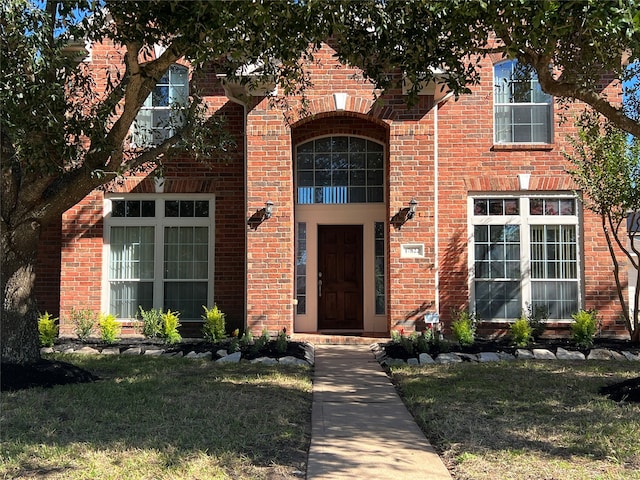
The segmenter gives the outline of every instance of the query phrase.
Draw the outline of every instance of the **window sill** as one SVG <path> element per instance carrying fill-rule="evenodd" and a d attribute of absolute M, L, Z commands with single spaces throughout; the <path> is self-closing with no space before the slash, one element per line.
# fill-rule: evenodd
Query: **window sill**
<path fill-rule="evenodd" d="M 553 144 L 542 144 L 524 143 L 512 143 L 508 144 L 495 144 L 491 147 L 491 151 L 550 151 L 554 149 L 555 145 Z"/>

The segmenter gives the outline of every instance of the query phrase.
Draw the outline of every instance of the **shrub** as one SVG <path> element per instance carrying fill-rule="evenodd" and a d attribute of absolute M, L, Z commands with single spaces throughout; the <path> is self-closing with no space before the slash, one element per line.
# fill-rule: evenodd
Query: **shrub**
<path fill-rule="evenodd" d="M 541 305 L 535 305 L 527 304 L 527 308 L 525 314 L 527 320 L 532 329 L 531 335 L 534 340 L 538 340 L 542 335 L 546 329 L 546 322 L 549 317 L 548 307 Z"/>
<path fill-rule="evenodd" d="M 204 319 L 203 334 L 205 339 L 211 342 L 215 342 L 226 337 L 225 320 L 226 315 L 218 309 L 217 305 L 215 303 L 213 308 L 209 309 L 205 306 L 203 306 L 205 313 L 202 317 Z"/>
<path fill-rule="evenodd" d="M 512 339 L 516 346 L 521 347 L 526 347 L 531 342 L 533 329 L 529 322 L 527 317 L 524 314 L 520 319 L 516 320 L 510 327 L 510 332 Z"/>
<path fill-rule="evenodd" d="M 166 313 L 162 313 L 162 320 L 163 330 L 161 335 L 167 344 L 172 344 L 180 342 L 182 338 L 177 329 L 182 325 L 179 322 L 179 312 L 172 312 L 169 309 Z"/>
<path fill-rule="evenodd" d="M 40 314 L 38 320 L 38 325 L 39 339 L 41 346 L 50 347 L 54 345 L 54 342 L 59 332 L 59 327 L 57 323 L 58 317 L 53 317 L 47 312 L 43 313 L 45 314 Z"/>
<path fill-rule="evenodd" d="M 162 336 L 163 330 L 163 317 L 162 319 L 163 311 L 156 309 L 144 310 L 141 305 L 139 308 L 142 319 L 142 334 L 148 338 L 157 338 Z"/>
<path fill-rule="evenodd" d="M 598 327 L 597 312 L 594 310 L 581 310 L 571 316 L 575 320 L 571 325 L 572 339 L 578 347 L 587 348 L 593 345 L 595 335 Z"/>
<path fill-rule="evenodd" d="M 475 342 L 476 324 L 474 315 L 466 310 L 460 310 L 462 311 L 454 312 L 453 318 L 454 319 L 451 325 L 451 330 L 454 337 L 461 346 L 470 346 Z"/>
<path fill-rule="evenodd" d="M 101 339 L 106 343 L 110 344 L 115 343 L 119 335 L 121 330 L 121 326 L 117 319 L 115 315 L 111 314 L 105 314 L 101 313 L 98 322 L 101 335 Z"/>
<path fill-rule="evenodd" d="M 288 337 L 286 333 L 286 328 L 283 328 L 278 334 L 277 338 L 276 339 L 276 343 L 275 348 L 277 353 L 283 354 L 287 351 L 287 347 Z"/>
<path fill-rule="evenodd" d="M 245 331 L 239 340 L 240 345 L 246 347 L 254 344 L 254 339 L 252 334 L 251 331 Z"/>
<path fill-rule="evenodd" d="M 261 336 L 254 340 L 253 346 L 252 347 L 252 351 L 256 352 L 256 353 L 261 351 L 268 344 L 270 340 L 270 336 L 268 331 L 265 327 L 262 332 Z"/>
<path fill-rule="evenodd" d="M 88 339 L 93 332 L 96 322 L 96 316 L 94 312 L 88 309 L 79 310 L 71 309 L 71 319 L 74 325 L 74 333 L 77 335 L 78 339 L 84 342 Z"/>

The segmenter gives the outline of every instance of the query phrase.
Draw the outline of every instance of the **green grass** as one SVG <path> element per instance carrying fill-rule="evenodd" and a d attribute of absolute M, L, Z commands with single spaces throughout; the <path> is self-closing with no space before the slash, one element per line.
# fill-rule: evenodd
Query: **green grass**
<path fill-rule="evenodd" d="M 510 479 L 561 479 L 565 480 L 584 479 L 640 479 L 640 404 L 619 404 L 597 394 L 599 387 L 638 376 L 637 364 L 630 362 L 590 362 L 509 362 L 497 364 L 478 364 L 434 365 L 417 368 L 393 367 L 392 375 L 408 407 L 457 480 Z"/>
<path fill-rule="evenodd" d="M 248 364 L 218 365 L 210 361 L 188 359 L 121 356 L 70 356 L 58 355 L 53 358 L 70 362 L 87 369 L 101 378 L 99 382 L 1 393 L 0 440 L 0 478 L 97 479 L 254 479 L 287 478 L 295 469 L 304 471 L 310 436 L 311 370 L 303 368 L 268 367 Z"/>

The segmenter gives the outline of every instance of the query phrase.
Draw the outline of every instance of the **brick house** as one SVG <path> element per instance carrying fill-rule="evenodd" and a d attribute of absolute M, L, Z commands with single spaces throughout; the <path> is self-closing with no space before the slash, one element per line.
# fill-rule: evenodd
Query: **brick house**
<path fill-rule="evenodd" d="M 43 306 L 60 314 L 62 334 L 74 331 L 68 316 L 72 308 L 115 313 L 128 327 L 139 305 L 180 311 L 184 329 L 198 329 L 202 306 L 217 304 L 227 315 L 228 327 L 261 331 L 356 333 L 383 335 L 394 329 L 409 331 L 439 320 L 446 330 L 452 310 L 469 308 L 477 313 L 482 333 L 500 332 L 531 304 L 548 309 L 550 331 L 566 329 L 572 313 L 583 307 L 598 309 L 605 334 L 624 335 L 609 257 L 598 220 L 582 207 L 567 173 L 563 152 L 574 123 L 559 121 L 579 110 L 575 106 L 563 111 L 540 90 L 535 79 L 525 82 L 512 77 L 513 62 L 488 57 L 483 60 L 481 83 L 457 100 L 435 84 L 425 85 L 416 105 L 409 107 L 403 90 L 383 92 L 376 101 L 373 88 L 357 68 L 338 64 L 331 47 L 325 44 L 310 67 L 307 114 L 299 113 L 300 98 L 289 98 L 290 110 L 283 110 L 277 91 L 254 90 L 211 76 L 199 80 L 212 114 L 224 117 L 238 148 L 225 159 L 208 166 L 184 157 L 167 166 L 162 182 L 141 174 L 93 192 L 63 216 L 61 224 L 44 237 L 38 289 Z M 162 81 L 163 99 L 188 94 L 188 67 L 175 65 Z M 167 114 L 166 103 L 150 99 L 138 118 L 150 128 L 131 137 L 165 135 L 153 122 Z M 109 53 L 94 47 L 90 59 L 97 64 Z M 619 95 L 612 82 L 604 87 Z"/>

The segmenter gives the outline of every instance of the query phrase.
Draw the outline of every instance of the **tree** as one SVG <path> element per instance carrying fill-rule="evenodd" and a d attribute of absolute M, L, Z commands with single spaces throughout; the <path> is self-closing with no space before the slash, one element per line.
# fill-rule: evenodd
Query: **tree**
<path fill-rule="evenodd" d="M 330 33 L 330 11 L 316 2 L 292 1 L 264 2 L 151 1 L 127 2 L 86 0 L 34 2 L 27 0 L 10 0 L 1 4 L 0 41 L 3 74 L 0 80 L 2 157 L 0 220 L 2 310 L 0 332 L 2 362 L 28 364 L 39 360 L 36 300 L 33 295 L 37 249 L 42 228 L 59 220 L 63 213 L 96 188 L 128 172 L 159 166 L 181 148 L 209 155 L 222 145 L 215 126 L 202 115 L 204 109 L 196 91 L 185 107 L 189 113 L 183 127 L 159 144 L 136 149 L 130 148 L 130 130 L 143 103 L 170 66 L 183 58 L 190 62 L 195 72 L 207 65 L 216 64 L 219 72 L 235 77 L 240 66 L 248 64 L 260 65 L 262 74 L 274 76 L 286 92 L 305 82 L 300 59 L 309 58 L 309 45 L 317 45 Z M 112 42 L 122 53 L 115 70 L 99 72 L 81 60 L 83 42 Z M 157 58 L 148 55 L 155 45 L 162 45 L 164 51 Z M 95 85 L 102 78 L 107 86 L 103 91 Z"/>
<path fill-rule="evenodd" d="M 393 30 L 397 16 L 406 11 L 406 21 L 416 20 L 424 5 L 418 1 L 419 10 L 406 2 L 301 0 L 230 1 L 226 2 L 163 0 L 134 1 L 98 0 L 8 0 L 1 5 L 0 42 L 3 74 L 0 80 L 2 159 L 0 218 L 2 313 L 0 328 L 0 347 L 2 362 L 29 363 L 39 360 L 36 325 L 36 300 L 33 295 L 36 255 L 41 231 L 93 190 L 133 170 L 160 168 L 175 153 L 185 149 L 206 159 L 220 147 L 220 128 L 208 119 L 197 91 L 188 98 L 186 122 L 160 144 L 131 149 L 130 132 L 141 106 L 171 65 L 183 59 L 190 63 L 195 78 L 205 67 L 239 81 L 247 81 L 239 76 L 242 66 L 253 65 L 261 76 L 275 78 L 284 94 L 301 93 L 307 84 L 304 67 L 322 41 L 330 39 L 340 47 L 342 58 L 363 60 L 367 76 L 380 86 L 388 85 L 387 68 L 396 68 L 403 57 L 395 55 L 392 63 L 372 51 L 400 40 L 401 35 L 420 34 L 410 42 L 417 50 L 406 50 L 411 61 L 419 61 L 417 73 L 426 65 L 450 64 L 450 82 L 457 92 L 465 91 L 465 79 L 475 72 L 457 58 L 465 52 L 457 46 L 466 35 L 443 37 L 451 19 L 434 13 L 421 19 L 408 31 Z M 82 60 L 82 43 L 112 42 L 122 53 L 114 69 L 100 72 Z M 157 44 L 163 47 L 159 57 L 149 55 Z"/>
<path fill-rule="evenodd" d="M 617 290 L 626 326 L 633 343 L 640 343 L 640 256 L 638 239 L 634 239 L 640 218 L 640 141 L 636 138 L 630 141 L 626 133 L 609 122 L 604 122 L 600 116 L 594 113 L 585 113 L 579 122 L 578 137 L 572 140 L 574 152 L 566 155 L 572 165 L 569 172 L 584 194 L 585 206 L 599 216 L 612 261 Z M 621 277 L 623 271 L 615 249 L 622 251 L 631 267 L 629 276 L 635 275 L 636 285 L 634 297 L 629 299 L 631 314 L 623 290 L 624 286 Z"/>
<path fill-rule="evenodd" d="M 405 72 L 415 94 L 420 87 L 420 80 L 431 81 L 439 68 L 445 71 L 444 81 L 457 96 L 478 80 L 477 58 L 491 54 L 500 55 L 531 67 L 536 71 L 541 88 L 559 100 L 584 102 L 622 129 L 640 138 L 639 84 L 624 81 L 640 76 L 640 64 L 633 61 L 640 59 L 640 4 L 635 0 L 621 2 L 590 0 L 531 1 L 527 0 L 418 0 L 410 2 L 389 0 L 384 2 L 357 2 L 343 21 L 350 26 L 339 39 L 342 58 L 362 67 L 381 86 L 388 86 L 394 80 L 387 74 L 397 68 Z M 622 106 L 618 96 L 608 97 L 603 89 L 607 82 L 626 82 L 627 106 Z M 442 53 L 447 47 L 455 51 L 454 60 Z"/>

